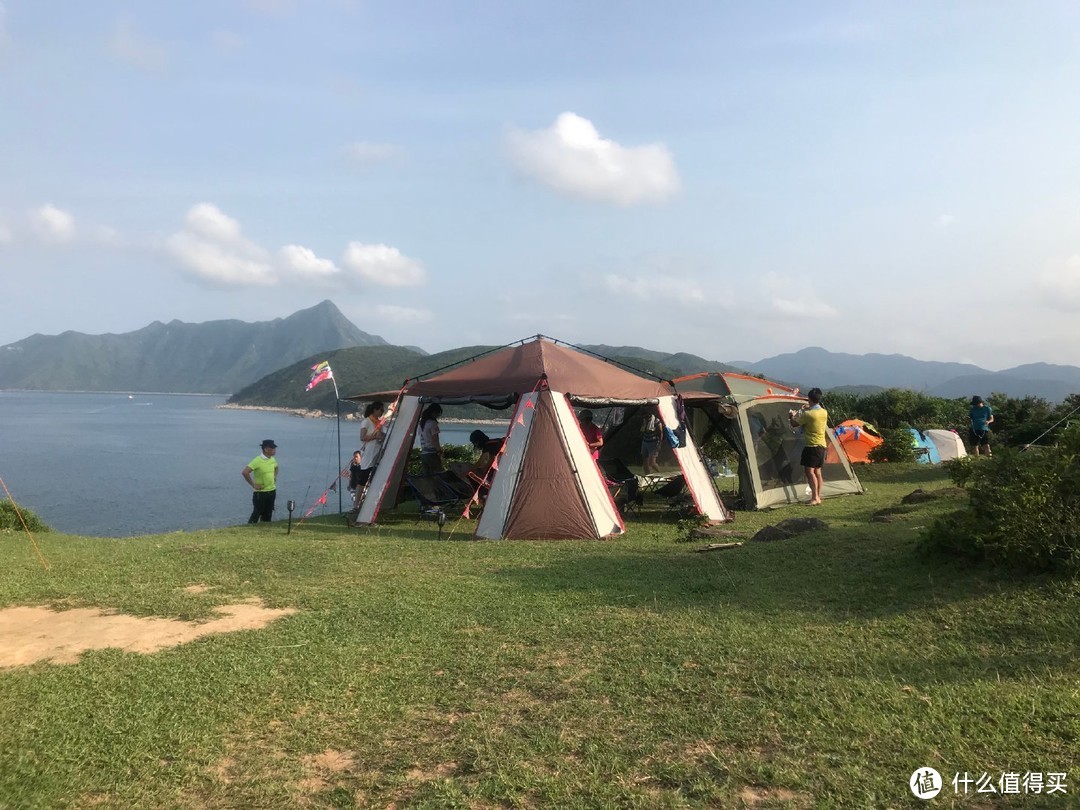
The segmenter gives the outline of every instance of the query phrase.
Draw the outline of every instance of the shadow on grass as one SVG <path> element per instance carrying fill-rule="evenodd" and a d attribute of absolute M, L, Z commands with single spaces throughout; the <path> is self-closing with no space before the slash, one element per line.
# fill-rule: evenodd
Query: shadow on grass
<path fill-rule="evenodd" d="M 987 590 L 1021 592 L 1038 584 L 1015 580 L 993 571 L 926 555 L 918 549 L 912 527 L 891 528 L 891 538 L 884 540 L 863 527 L 831 529 L 774 543 L 747 543 L 738 549 L 700 554 L 688 546 L 626 548 L 620 554 L 578 548 L 577 553 L 552 556 L 539 565 L 533 560 L 523 567 L 505 566 L 494 572 L 514 590 L 579 593 L 601 604 L 623 607 L 645 607 L 656 610 L 696 608 L 743 611 L 760 614 L 807 614 L 833 621 L 880 618 L 982 598 Z"/>

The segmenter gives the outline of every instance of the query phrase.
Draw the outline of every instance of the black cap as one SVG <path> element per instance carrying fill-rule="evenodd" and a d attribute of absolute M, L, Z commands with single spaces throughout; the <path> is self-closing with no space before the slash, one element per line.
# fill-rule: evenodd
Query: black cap
<path fill-rule="evenodd" d="M 277 447 L 276 443 L 271 439 L 264 439 L 261 443 L 261 448 L 271 448 L 276 449 Z"/>

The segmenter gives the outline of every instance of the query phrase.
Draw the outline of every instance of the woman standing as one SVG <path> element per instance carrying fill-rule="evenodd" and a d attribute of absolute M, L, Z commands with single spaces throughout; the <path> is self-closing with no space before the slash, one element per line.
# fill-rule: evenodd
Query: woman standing
<path fill-rule="evenodd" d="M 434 474 L 443 470 L 442 453 L 439 435 L 440 431 L 438 420 L 443 411 L 439 404 L 431 404 L 422 413 L 419 425 L 419 430 L 422 470 L 424 474 Z"/>
<path fill-rule="evenodd" d="M 361 493 L 373 469 L 384 438 L 383 426 L 384 402 L 377 401 L 368 404 L 364 411 L 364 417 L 360 430 L 361 449 L 360 454 L 360 471 L 357 477 L 356 493 Z"/>

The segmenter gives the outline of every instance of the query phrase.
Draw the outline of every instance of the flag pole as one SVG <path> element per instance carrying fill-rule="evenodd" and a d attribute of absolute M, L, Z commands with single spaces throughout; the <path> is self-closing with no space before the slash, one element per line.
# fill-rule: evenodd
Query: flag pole
<path fill-rule="evenodd" d="M 334 384 L 336 413 L 337 445 L 337 467 L 338 473 L 337 488 L 339 503 L 339 513 L 343 512 L 343 501 L 341 479 L 342 462 L 341 447 L 341 418 L 340 397 L 335 377 L 331 376 L 331 380 Z"/>

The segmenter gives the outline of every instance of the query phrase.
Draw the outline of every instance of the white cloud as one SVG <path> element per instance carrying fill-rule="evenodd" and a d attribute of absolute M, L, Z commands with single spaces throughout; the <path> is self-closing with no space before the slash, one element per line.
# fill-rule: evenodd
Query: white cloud
<path fill-rule="evenodd" d="M 808 281 L 802 279 L 786 277 L 775 273 L 768 273 L 762 281 L 769 305 L 773 314 L 786 318 L 817 320 L 835 318 L 838 314 L 837 310 L 819 296 Z"/>
<path fill-rule="evenodd" d="M 318 257 L 311 249 L 297 245 L 288 245 L 280 249 L 278 254 L 279 264 L 286 272 L 306 281 L 331 282 L 338 280 L 342 272 L 332 261 Z"/>
<path fill-rule="evenodd" d="M 550 128 L 531 132 L 514 130 L 508 135 L 508 148 L 511 160 L 519 171 L 560 194 L 623 206 L 665 202 L 680 190 L 680 180 L 671 153 L 664 144 L 655 144 L 629 148 L 601 137 L 592 122 L 571 112 L 563 112 Z"/>
<path fill-rule="evenodd" d="M 385 304 L 381 304 L 374 308 L 380 320 L 388 322 L 406 324 L 420 324 L 430 322 L 433 317 L 430 311 L 421 309 Z"/>
<path fill-rule="evenodd" d="M 125 246 L 125 241 L 117 229 L 104 225 L 97 225 L 92 228 L 91 233 L 93 240 L 104 246 L 120 248 Z"/>
<path fill-rule="evenodd" d="M 950 227 L 955 221 L 955 216 L 948 214 L 941 214 L 936 218 L 936 223 L 939 228 L 946 229 Z"/>
<path fill-rule="evenodd" d="M 398 249 L 381 244 L 374 245 L 357 242 L 350 242 L 343 257 L 342 264 L 359 278 L 374 284 L 391 287 L 420 286 L 427 281 L 427 274 L 423 264 L 404 255 Z"/>
<path fill-rule="evenodd" d="M 4 222 L 0 220 L 0 244 L 12 242 L 14 238 L 14 235 L 10 227 Z"/>
<path fill-rule="evenodd" d="M 263 286 L 282 284 L 317 284 L 341 289 L 369 284 L 392 287 L 415 286 L 426 282 L 426 272 L 420 263 L 405 256 L 396 249 L 385 245 L 368 245 L 356 242 L 350 243 L 343 258 L 344 268 L 319 255 L 311 248 L 298 244 L 286 244 L 274 253 L 244 236 L 239 222 L 211 203 L 204 202 L 192 206 L 185 216 L 183 229 L 166 239 L 166 249 L 184 271 L 201 280 L 217 286 L 234 287 Z"/>
<path fill-rule="evenodd" d="M 147 36 L 138 30 L 131 18 L 123 18 L 116 22 L 108 44 L 110 53 L 119 61 L 131 67 L 141 70 L 154 72 L 163 70 L 167 62 L 167 52 L 164 44 Z"/>
<path fill-rule="evenodd" d="M 34 228 L 40 237 L 46 241 L 56 243 L 69 242 L 75 234 L 75 220 L 71 214 L 50 204 L 46 204 L 31 213 L 31 221 Z"/>
<path fill-rule="evenodd" d="M 185 229 L 169 237 L 166 244 L 169 251 L 183 269 L 200 279 L 215 285 L 232 286 L 264 286 L 278 283 L 277 275 L 266 251 L 243 236 L 238 222 L 225 214 L 211 203 L 200 203 L 191 208 L 185 218 Z"/>
<path fill-rule="evenodd" d="M 632 277 L 615 274 L 607 274 L 602 277 L 602 285 L 606 291 L 612 294 L 636 299 L 641 301 L 666 302 L 694 305 L 705 304 L 706 295 L 697 282 L 689 279 L 682 279 L 666 275 Z"/>
<path fill-rule="evenodd" d="M 376 143 L 361 141 L 348 144 L 344 150 L 346 158 L 351 164 L 361 167 L 394 159 L 402 154 L 400 147 L 390 144 Z"/>
<path fill-rule="evenodd" d="M 1043 300 L 1055 308 L 1068 312 L 1080 312 L 1080 254 L 1075 254 L 1067 259 L 1053 261 L 1039 277 L 1038 288 Z"/>

